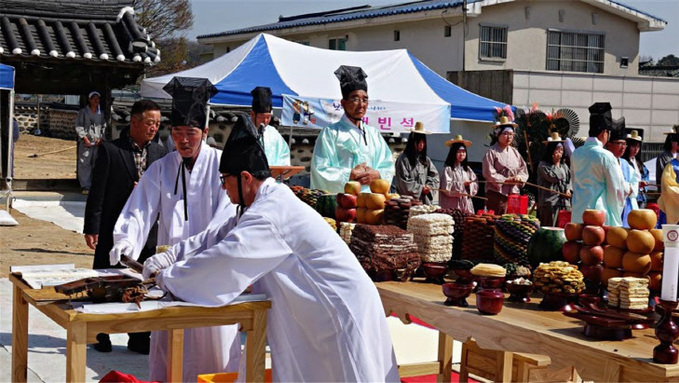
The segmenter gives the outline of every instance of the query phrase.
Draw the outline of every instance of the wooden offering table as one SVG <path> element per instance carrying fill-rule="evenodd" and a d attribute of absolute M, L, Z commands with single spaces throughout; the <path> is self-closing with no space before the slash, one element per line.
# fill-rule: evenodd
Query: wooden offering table
<path fill-rule="evenodd" d="M 303 166 L 270 166 L 271 176 L 281 182 L 300 172 L 306 168 Z"/>
<path fill-rule="evenodd" d="M 59 299 L 53 288 L 33 289 L 15 275 L 8 276 L 13 285 L 12 352 L 12 382 L 27 382 L 28 344 L 28 304 L 32 305 L 67 331 L 66 360 L 66 382 L 85 382 L 86 362 L 86 345 L 95 341 L 96 333 L 121 333 L 165 330 L 169 331 L 168 346 L 168 380 L 175 382 L 182 381 L 183 328 L 187 328 L 237 324 L 241 324 L 241 330 L 247 332 L 246 363 L 246 382 L 264 382 L 265 372 L 266 314 L 271 305 L 270 301 L 246 302 L 219 307 L 174 306 L 156 310 L 110 314 L 90 314 L 77 312 L 64 302 L 49 301 L 49 299 Z"/>
<path fill-rule="evenodd" d="M 653 348 L 659 344 L 653 329 L 634 330 L 632 338 L 621 341 L 604 341 L 585 337 L 583 333 L 583 321 L 567 317 L 558 311 L 554 312 L 543 311 L 538 308 L 540 298 L 528 303 L 512 303 L 505 301 L 503 309 L 498 315 L 490 316 L 482 315 L 477 311 L 474 293 L 468 298 L 469 308 L 451 307 L 443 305 L 445 298 L 440 285 L 420 283 L 383 282 L 376 284 L 386 313 L 394 313 L 405 322 L 409 323 L 409 316 L 415 316 L 438 330 L 441 334 L 439 349 L 440 381 L 450 381 L 450 369 L 452 357 L 449 346 L 453 339 L 464 342 L 472 336 L 480 348 L 545 355 L 551 358 L 551 368 L 574 367 L 582 379 L 605 382 L 679 381 L 679 365 L 656 364 L 652 362 Z"/>

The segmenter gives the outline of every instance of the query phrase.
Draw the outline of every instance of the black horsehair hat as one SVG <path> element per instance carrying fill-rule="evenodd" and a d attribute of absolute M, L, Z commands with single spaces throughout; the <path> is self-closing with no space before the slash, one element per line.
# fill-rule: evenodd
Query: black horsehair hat
<path fill-rule="evenodd" d="M 368 77 L 366 73 L 360 67 L 341 65 L 334 73 L 339 80 L 343 98 L 347 98 L 350 93 L 356 90 L 363 90 L 367 92 L 367 83 L 365 79 Z"/>
<path fill-rule="evenodd" d="M 218 91 L 211 82 L 204 78 L 174 77 L 162 89 L 172 96 L 171 126 L 189 126 L 204 129 L 207 125 L 207 105 L 209 101 Z"/>
<path fill-rule="evenodd" d="M 252 99 L 252 108 L 253 112 L 258 113 L 270 113 L 272 110 L 272 90 L 268 87 L 262 87 L 258 86 L 251 91 Z"/>
<path fill-rule="evenodd" d="M 237 119 L 227 140 L 224 146 L 220 162 L 219 172 L 230 175 L 238 175 L 243 171 L 247 171 L 257 178 L 269 177 L 271 174 L 264 150 L 259 142 L 257 131 L 251 120 L 249 115 L 244 112 L 234 112 Z"/>
<path fill-rule="evenodd" d="M 612 108 L 610 102 L 597 102 L 590 106 L 589 109 L 590 114 L 589 121 L 590 126 L 589 131 L 589 136 L 593 137 L 598 135 L 603 130 L 607 130 L 612 131 L 615 127 L 613 121 L 611 112 Z"/>

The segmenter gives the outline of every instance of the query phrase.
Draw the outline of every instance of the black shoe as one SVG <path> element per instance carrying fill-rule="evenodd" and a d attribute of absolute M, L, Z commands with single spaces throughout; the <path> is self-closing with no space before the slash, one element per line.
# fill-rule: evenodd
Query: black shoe
<path fill-rule="evenodd" d="M 111 352 L 112 350 L 112 346 L 109 335 L 108 334 L 100 333 L 101 334 L 97 334 L 96 338 L 98 342 L 98 343 L 94 344 L 93 348 L 97 351 L 100 352 Z"/>
<path fill-rule="evenodd" d="M 150 350 L 150 332 L 143 332 L 141 333 L 129 333 L 129 338 L 127 348 L 131 351 L 144 355 L 148 355 Z"/>

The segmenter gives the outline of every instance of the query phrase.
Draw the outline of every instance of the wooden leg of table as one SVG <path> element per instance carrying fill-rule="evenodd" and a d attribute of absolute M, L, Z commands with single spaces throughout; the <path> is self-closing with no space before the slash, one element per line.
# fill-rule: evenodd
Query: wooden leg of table
<path fill-rule="evenodd" d="M 182 370 L 183 366 L 183 329 L 167 330 L 167 338 L 168 353 L 167 364 L 167 378 L 169 382 L 183 382 Z"/>
<path fill-rule="evenodd" d="M 448 383 L 451 382 L 452 370 L 452 356 L 453 338 L 442 332 L 439 332 L 438 351 L 438 360 L 440 364 L 441 369 L 437 377 L 437 382 L 444 382 Z"/>
<path fill-rule="evenodd" d="M 254 312 L 252 330 L 247 332 L 246 345 L 246 382 L 264 382 L 265 376 L 266 342 L 266 316 L 267 314 L 265 310 L 258 310 Z"/>
<path fill-rule="evenodd" d="M 72 322 L 67 326 L 66 365 L 66 382 L 85 382 L 86 368 L 87 324 L 84 322 Z"/>
<path fill-rule="evenodd" d="M 496 354 L 497 360 L 496 366 L 497 370 L 495 374 L 499 381 L 506 382 L 512 382 L 512 376 L 513 352 L 499 352 Z"/>
<path fill-rule="evenodd" d="M 13 303 L 12 336 L 12 382 L 27 382 L 27 365 L 28 343 L 28 304 L 23 298 L 21 289 L 15 285 L 13 287 Z"/>

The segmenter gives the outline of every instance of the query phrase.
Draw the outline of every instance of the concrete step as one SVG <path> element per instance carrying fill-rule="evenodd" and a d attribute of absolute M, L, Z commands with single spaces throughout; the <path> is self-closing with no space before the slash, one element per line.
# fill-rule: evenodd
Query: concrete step
<path fill-rule="evenodd" d="M 12 190 L 17 191 L 79 191 L 80 187 L 78 181 L 75 179 L 14 179 L 12 182 Z M 7 185 L 4 179 L 0 183 L 2 189 L 7 189 Z"/>

